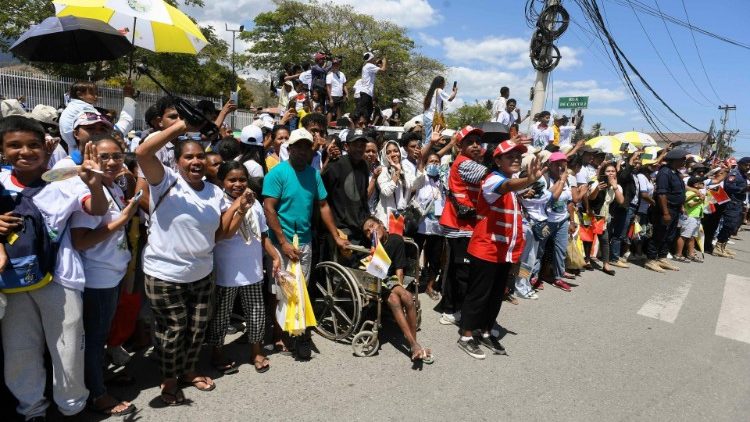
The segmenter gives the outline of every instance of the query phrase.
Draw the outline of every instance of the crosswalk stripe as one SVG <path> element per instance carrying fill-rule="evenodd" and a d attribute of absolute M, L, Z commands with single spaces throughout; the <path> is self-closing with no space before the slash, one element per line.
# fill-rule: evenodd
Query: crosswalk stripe
<path fill-rule="evenodd" d="M 636 314 L 655 319 L 670 323 L 674 323 L 687 296 L 692 285 L 692 281 L 686 280 L 680 285 L 665 292 L 660 292 L 651 297 L 640 309 Z"/>
<path fill-rule="evenodd" d="M 728 274 L 726 278 L 722 302 L 716 327 L 715 334 L 723 337 L 748 343 L 750 343 L 750 277 L 745 277 L 732 274 Z"/>

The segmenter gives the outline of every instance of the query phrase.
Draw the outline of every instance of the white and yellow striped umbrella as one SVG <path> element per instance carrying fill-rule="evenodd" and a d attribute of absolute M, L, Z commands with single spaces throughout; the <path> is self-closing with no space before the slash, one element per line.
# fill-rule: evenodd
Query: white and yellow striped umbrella
<path fill-rule="evenodd" d="M 625 132 L 619 133 L 614 136 L 622 141 L 638 147 L 657 146 L 656 141 L 650 135 L 643 133 L 635 131 Z"/>
<path fill-rule="evenodd" d="M 624 142 L 614 136 L 601 136 L 590 139 L 585 144 L 593 148 L 596 148 L 606 153 L 609 153 L 615 155 L 621 155 L 622 151 L 620 149 L 623 143 Z M 629 143 L 628 148 L 628 153 L 634 153 L 638 148 L 634 145 Z"/>
<path fill-rule="evenodd" d="M 107 23 L 125 35 L 136 46 L 156 52 L 196 54 L 209 43 L 195 23 L 182 12 L 161 0 L 53 0 L 57 16 L 74 16 L 99 20 Z"/>

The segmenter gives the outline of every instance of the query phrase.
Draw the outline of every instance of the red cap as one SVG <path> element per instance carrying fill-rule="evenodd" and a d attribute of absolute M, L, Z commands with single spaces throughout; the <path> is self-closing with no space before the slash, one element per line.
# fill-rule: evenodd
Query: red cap
<path fill-rule="evenodd" d="M 457 143 L 459 143 L 460 144 L 465 137 L 471 134 L 476 134 L 480 135 L 480 136 L 484 134 L 484 131 L 478 128 L 473 128 L 475 127 L 468 125 L 470 126 L 466 126 L 458 132 L 457 137 Z"/>
<path fill-rule="evenodd" d="M 496 157 L 500 155 L 505 154 L 513 150 L 519 150 L 523 153 L 527 152 L 528 148 L 525 145 L 516 143 L 510 140 L 506 140 L 499 144 L 493 153 L 493 157 Z"/>
<path fill-rule="evenodd" d="M 548 161 L 550 162 L 563 161 L 567 161 L 568 159 L 566 154 L 558 151 L 559 152 L 555 152 L 550 155 Z"/>

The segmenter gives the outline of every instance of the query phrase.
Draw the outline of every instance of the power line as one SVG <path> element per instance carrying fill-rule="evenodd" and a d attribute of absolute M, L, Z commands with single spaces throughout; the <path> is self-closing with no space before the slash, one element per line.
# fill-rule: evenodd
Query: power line
<path fill-rule="evenodd" d="M 703 72 L 710 87 L 716 97 L 721 104 L 725 102 L 720 98 L 711 81 L 711 79 L 708 75 L 699 49 L 695 37 L 694 32 L 691 28 L 690 32 L 694 47 L 695 47 Z M 688 23 L 690 24 L 690 20 L 689 15 L 686 8 L 685 2 L 686 1 L 682 0 L 682 4 L 685 15 Z"/>
<path fill-rule="evenodd" d="M 697 104 L 704 107 L 708 107 L 710 106 L 700 102 L 687 91 L 672 72 L 670 68 L 666 63 L 656 47 L 653 41 L 649 35 L 635 9 L 630 2 L 630 6 L 633 11 L 633 13 L 649 43 L 652 47 L 654 51 L 666 70 L 680 89 L 681 89 L 686 96 L 687 96 Z"/>
<path fill-rule="evenodd" d="M 697 84 L 693 78 L 678 48 L 665 19 L 662 16 L 662 21 L 669 38 L 674 49 L 687 75 L 699 94 L 710 103 L 711 101 L 702 91 Z M 660 13 L 661 11 L 657 1 L 655 0 L 656 6 Z M 627 1 L 632 4 L 632 0 Z"/>
<path fill-rule="evenodd" d="M 699 27 L 697 27 L 689 23 L 655 9 L 637 0 L 612 0 L 620 4 L 624 5 L 631 2 L 635 4 L 635 7 L 643 12 L 656 17 L 662 18 L 677 25 L 688 28 L 702 34 L 742 48 L 750 50 L 750 44 L 748 44 L 725 37 Z"/>

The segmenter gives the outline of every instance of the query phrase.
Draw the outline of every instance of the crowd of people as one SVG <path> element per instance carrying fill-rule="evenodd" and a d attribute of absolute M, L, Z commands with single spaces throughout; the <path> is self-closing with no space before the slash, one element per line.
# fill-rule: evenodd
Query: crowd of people
<path fill-rule="evenodd" d="M 458 87 L 446 90 L 445 77 L 435 77 L 421 104 L 423 112 L 403 123 L 398 98 L 387 112 L 375 112 L 375 78 L 387 69 L 387 60 L 366 52 L 361 77 L 352 86 L 356 109 L 345 115 L 349 93 L 339 60 L 318 52 L 311 67 L 287 70 L 280 78 L 279 116 L 262 115 L 235 135 L 224 119 L 237 107 L 230 101 L 219 111 L 209 101 L 196 106 L 222 130 L 212 139 L 182 117 L 173 97 L 163 97 L 144 114 L 149 129 L 134 134 L 135 103 L 130 86 L 120 114 L 97 108 L 97 86 L 86 81 L 72 85 L 67 106 L 61 111 L 39 104 L 30 112 L 5 107 L 0 129 L 3 163 L 0 220 L 2 284 L 4 384 L 18 403 L 16 411 L 27 420 L 44 420 L 47 408 L 45 350 L 50 354 L 53 399 L 61 413 L 69 417 L 87 408 L 106 415 L 127 415 L 136 407 L 109 394 L 106 385 L 108 363 L 125 366 L 132 352 L 153 346 L 159 361 L 162 400 L 167 406 L 185 403 L 185 387 L 211 392 L 217 385 L 198 365 L 202 346 L 211 346 L 211 366 L 222 374 L 238 373 L 238 365 L 223 352 L 233 310 L 241 309 L 251 364 L 259 374 L 271 369 L 267 345 L 303 361 L 311 359 L 313 322 L 292 328 L 280 322 L 291 305 L 282 303 L 286 286 L 278 276 L 293 267 L 308 281 L 317 262 L 334 259 L 351 265 L 347 245 L 383 246 L 391 261 L 381 297 L 403 335 L 414 361 L 434 363 L 433 351 L 419 344 L 414 297 L 405 284 L 404 237 L 413 238 L 422 252 L 421 274 L 414 281 L 436 306 L 440 324 L 459 326 L 458 347 L 475 359 L 505 353 L 498 318 L 502 303 L 539 299 L 545 286 L 571 292 L 570 283 L 585 271 L 600 271 L 610 277 L 636 263 L 654 272 L 677 271 L 682 264 L 703 262 L 702 252 L 732 259 L 731 240 L 745 219 L 750 159 L 698 160 L 674 144 L 647 153 L 641 149 L 614 155 L 586 146 L 563 116 L 553 119 L 549 112 L 538 113 L 528 136 L 518 132 L 520 116 L 505 87 L 492 119 L 509 127 L 509 135 L 491 135 L 474 126 L 445 129 L 444 106 L 457 96 Z M 378 122 L 404 126 L 403 134 L 393 141 L 371 127 Z M 42 180 L 49 168 L 76 176 L 50 183 Z M 297 309 L 304 321 L 315 321 L 308 311 Z"/>

